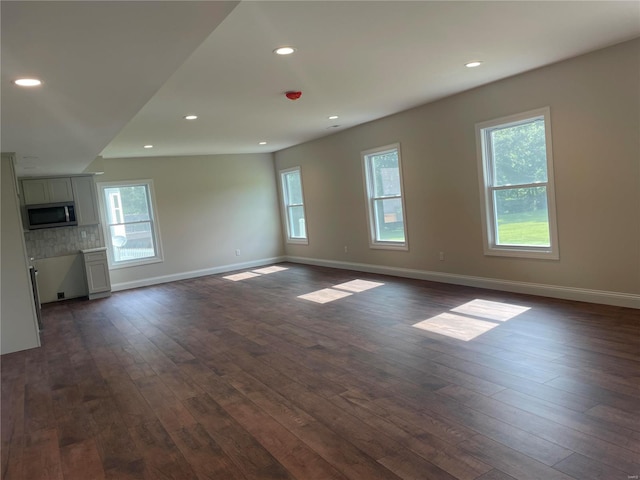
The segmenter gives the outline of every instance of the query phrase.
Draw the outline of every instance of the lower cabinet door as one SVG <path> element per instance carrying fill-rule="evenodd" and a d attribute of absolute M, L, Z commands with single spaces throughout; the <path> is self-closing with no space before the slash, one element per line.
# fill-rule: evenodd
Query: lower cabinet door
<path fill-rule="evenodd" d="M 91 249 L 82 251 L 85 270 L 86 281 L 89 299 L 95 299 L 110 296 L 111 292 L 111 286 L 110 279 L 107 256 L 105 247 L 97 249 Z"/>
<path fill-rule="evenodd" d="M 88 286 L 89 294 L 94 293 L 108 291 L 110 290 L 110 280 L 107 262 L 93 262 L 91 263 L 87 263 L 86 268 Z"/>

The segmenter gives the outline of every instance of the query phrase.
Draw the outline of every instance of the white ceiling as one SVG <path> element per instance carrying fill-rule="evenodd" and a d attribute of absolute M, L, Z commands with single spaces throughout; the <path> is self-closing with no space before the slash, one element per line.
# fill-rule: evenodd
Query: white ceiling
<path fill-rule="evenodd" d="M 302 1 L 221 3 L 217 2 L 2 2 L 2 151 L 18 152 L 18 174 L 76 173 L 82 171 L 96 156 L 121 157 L 272 152 L 518 73 L 640 36 L 640 1 L 501 2 Z M 22 91 L 10 83 L 16 76 L 36 74 L 46 82 L 36 90 Z M 298 50 L 289 57 L 276 56 L 271 50 L 282 45 L 294 45 Z M 286 90 L 302 90 L 302 97 L 294 102 L 283 97 Z M 464 63 L 478 58 L 484 62 L 478 69 L 466 69 Z M 200 117 L 195 121 L 185 121 L 182 116 L 193 113 Z M 341 116 L 337 121 L 326 118 L 332 114 Z M 154 149 L 142 149 L 144 144 L 154 144 Z"/>

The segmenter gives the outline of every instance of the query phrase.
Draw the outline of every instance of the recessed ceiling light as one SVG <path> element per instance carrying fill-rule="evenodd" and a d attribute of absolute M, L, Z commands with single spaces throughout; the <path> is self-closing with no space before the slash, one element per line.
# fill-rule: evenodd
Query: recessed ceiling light
<path fill-rule="evenodd" d="M 266 141 L 263 141 L 259 142 L 259 145 L 266 145 L 267 143 Z"/>
<path fill-rule="evenodd" d="M 331 115 L 333 116 L 329 116 L 328 119 L 333 120 L 337 119 L 340 117 L 336 115 Z"/>
<path fill-rule="evenodd" d="M 274 50 L 273 52 L 279 55 L 289 55 L 295 52 L 297 50 L 293 47 L 289 46 L 283 46 Z"/>
<path fill-rule="evenodd" d="M 186 115 L 184 118 L 184 119 L 189 120 L 194 120 L 198 118 L 198 116 L 196 115 Z"/>
<path fill-rule="evenodd" d="M 465 66 L 469 68 L 472 68 L 480 66 L 483 63 L 480 61 L 471 61 L 473 62 L 466 63 Z"/>
<path fill-rule="evenodd" d="M 19 86 L 28 87 L 38 86 L 42 83 L 39 79 L 31 78 L 22 78 L 14 81 L 15 84 Z"/>
<path fill-rule="evenodd" d="M 143 148 L 148 149 L 154 148 L 153 147 L 153 145 L 149 144 L 148 145 L 144 145 Z"/>

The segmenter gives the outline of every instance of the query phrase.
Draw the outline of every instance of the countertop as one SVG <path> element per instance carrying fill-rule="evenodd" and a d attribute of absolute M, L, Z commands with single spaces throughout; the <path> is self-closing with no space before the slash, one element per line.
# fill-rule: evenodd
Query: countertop
<path fill-rule="evenodd" d="M 80 253 L 84 254 L 89 253 L 99 252 L 101 251 L 105 251 L 108 249 L 105 247 L 95 247 L 97 248 L 92 248 L 80 250 Z"/>

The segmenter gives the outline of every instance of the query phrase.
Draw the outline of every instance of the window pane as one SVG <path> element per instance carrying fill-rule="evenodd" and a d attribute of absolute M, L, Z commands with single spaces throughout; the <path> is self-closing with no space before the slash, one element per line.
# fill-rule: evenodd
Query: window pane
<path fill-rule="evenodd" d="M 119 188 L 106 188 L 104 191 L 105 204 L 106 208 L 107 222 L 110 224 L 118 223 L 122 223 L 121 212 L 122 212 L 120 199 Z"/>
<path fill-rule="evenodd" d="M 390 152 L 378 155 L 372 155 L 370 158 L 373 177 L 374 197 L 392 196 L 401 195 L 400 184 L 400 177 L 398 157 L 397 151 Z"/>
<path fill-rule="evenodd" d="M 108 223 L 124 223 L 140 221 L 150 221 L 150 217 L 148 203 L 147 188 L 144 184 L 134 186 L 112 187 L 104 189 L 107 214 Z"/>
<path fill-rule="evenodd" d="M 291 238 L 306 238 L 306 230 L 304 214 L 304 208 L 301 206 L 296 206 L 292 207 L 288 207 L 288 211 L 289 231 Z"/>
<path fill-rule="evenodd" d="M 284 175 L 285 181 L 285 187 L 287 194 L 287 199 L 288 205 L 295 204 L 302 204 L 303 202 L 301 182 L 301 179 L 299 171 L 289 172 Z"/>
<path fill-rule="evenodd" d="M 391 199 L 382 199 L 374 201 L 374 211 L 376 223 L 376 241 L 404 242 L 405 240 L 402 204 L 401 199 L 397 198 Z"/>
<path fill-rule="evenodd" d="M 150 222 L 135 224 L 110 226 L 111 241 L 113 252 L 113 257 L 115 261 L 120 261 L 140 259 L 152 257 L 156 256 L 152 231 Z"/>
<path fill-rule="evenodd" d="M 143 185 L 134 186 L 120 187 L 120 194 L 121 196 L 125 222 L 133 222 L 137 221 L 150 220 L 149 209 L 147 201 L 147 188 Z"/>
<path fill-rule="evenodd" d="M 490 130 L 491 145 L 494 169 L 494 186 L 501 186 L 534 183 L 547 181 L 547 164 L 544 119 L 538 118 L 530 122 L 508 127 Z"/>
<path fill-rule="evenodd" d="M 531 188 L 518 188 L 494 191 L 494 201 L 496 208 L 496 221 L 497 225 L 496 240 L 496 245 L 529 246 L 550 246 L 549 219 L 547 201 L 547 187 L 533 187 Z"/>

